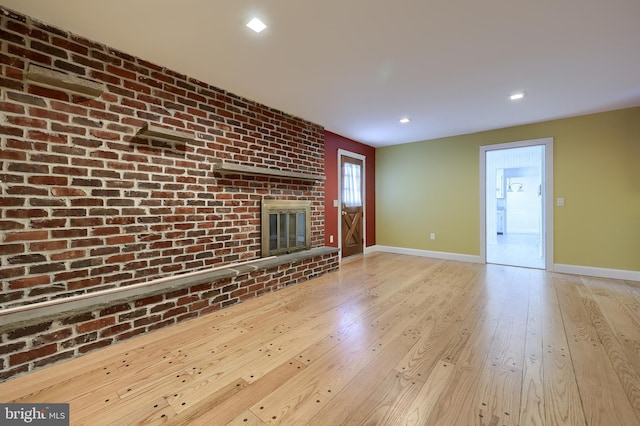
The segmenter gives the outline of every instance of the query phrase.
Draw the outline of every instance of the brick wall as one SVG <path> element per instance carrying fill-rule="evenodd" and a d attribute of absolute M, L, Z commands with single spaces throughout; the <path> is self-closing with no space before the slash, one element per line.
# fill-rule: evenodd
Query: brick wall
<path fill-rule="evenodd" d="M 242 175 L 221 175 L 212 170 L 212 163 L 222 159 L 237 163 L 319 175 L 324 173 L 324 129 L 320 126 L 235 95 L 189 77 L 0 7 L 0 309 L 115 287 L 260 257 L 260 202 L 263 197 L 312 200 L 312 247 L 324 245 L 324 190 L 322 182 Z M 38 84 L 25 77 L 31 64 L 105 84 L 105 93 L 93 98 Z M 169 142 L 137 134 L 147 123 L 193 134 L 193 139 L 186 142 Z M 85 339 L 75 323 L 69 331 L 62 322 L 33 332 L 58 334 L 69 339 Z M 0 355 L 5 353 L 29 335 L 11 338 L 4 335 Z M 53 355 L 50 343 L 41 347 L 39 357 L 68 357 L 61 347 Z M 117 336 L 139 330 L 130 320 L 112 334 Z M 0 359 L 0 368 L 14 367 L 19 354 Z M 100 341 L 100 332 L 90 345 Z M 336 268 L 333 260 L 326 269 Z"/>
<path fill-rule="evenodd" d="M 0 241 L 2 288 L 0 306 L 5 307 L 153 279 L 169 273 L 180 273 L 260 256 L 260 201 L 262 197 L 299 198 L 313 200 L 313 246 L 323 245 L 323 188 L 321 183 L 239 176 L 223 177 L 212 172 L 212 162 L 222 159 L 240 163 L 319 174 L 324 174 L 323 128 L 107 47 L 5 10 L 0 16 L 1 47 L 0 146 L 0 229 L 4 235 Z M 30 82 L 23 77 L 30 63 L 105 83 L 108 91 L 92 100 Z M 149 123 L 186 131 L 195 137 L 187 142 L 168 142 L 137 136 L 138 130 Z"/>

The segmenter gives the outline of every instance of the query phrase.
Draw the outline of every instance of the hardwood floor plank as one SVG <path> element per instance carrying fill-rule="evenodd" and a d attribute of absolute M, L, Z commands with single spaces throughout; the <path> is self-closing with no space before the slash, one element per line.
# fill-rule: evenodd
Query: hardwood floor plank
<path fill-rule="evenodd" d="M 114 404 L 108 407 L 95 407 L 90 410 L 81 410 L 76 407 L 71 410 L 74 413 L 70 417 L 72 425 L 93 426 L 136 425 L 159 425 L 164 424 L 177 415 L 170 405 L 161 398 L 156 399 L 145 399 L 134 406 L 122 404 Z"/>
<path fill-rule="evenodd" d="M 574 366 L 568 344 L 568 338 L 563 318 L 558 301 L 552 277 L 547 275 L 543 284 L 541 296 L 543 313 L 542 322 L 543 355 L 541 360 L 543 367 L 543 386 L 545 405 L 545 419 L 547 425 L 586 425 L 581 398 L 574 371 Z"/>
<path fill-rule="evenodd" d="M 629 296 L 628 292 L 624 290 L 628 285 L 617 286 L 609 280 L 585 277 L 581 280 L 592 293 L 593 299 L 609 324 L 611 332 L 615 335 L 617 340 L 622 346 L 628 360 L 636 371 L 640 371 L 640 303 L 633 298 Z"/>
<path fill-rule="evenodd" d="M 454 371 L 454 365 L 447 362 L 443 361 L 436 365 L 420 389 L 410 406 L 407 407 L 401 420 L 398 424 L 409 425 L 420 425 L 425 424 L 437 402 L 439 396 L 444 390 L 450 381 Z M 401 410 L 394 409 L 396 412 Z"/>
<path fill-rule="evenodd" d="M 414 335 L 402 333 L 390 344 L 379 349 L 376 357 L 339 391 L 328 389 L 322 392 L 318 392 L 317 396 L 327 401 L 322 408 L 309 420 L 309 424 L 320 426 L 330 424 L 347 424 L 348 418 L 354 416 L 354 411 L 367 407 L 367 401 L 371 400 L 370 395 L 377 389 L 384 386 L 380 383 L 381 377 L 391 374 L 395 375 L 402 374 L 393 369 L 394 361 L 408 350 L 415 343 Z"/>
<path fill-rule="evenodd" d="M 562 309 L 563 318 L 568 337 L 569 346 L 587 424 L 639 424 L 640 422 L 606 353 L 595 326 L 592 322 L 584 305 L 583 298 L 577 289 L 581 284 L 579 277 L 571 276 L 557 277 L 554 281 L 559 302 Z"/>
<path fill-rule="evenodd" d="M 482 282 L 485 291 L 477 301 L 465 318 L 457 337 L 445 351 L 442 359 L 454 364 L 454 372 L 448 386 L 440 397 L 427 423 L 431 425 L 452 425 L 475 424 L 485 422 L 482 406 L 475 406 L 475 393 L 482 378 L 480 374 L 486 374 L 485 367 L 492 342 L 497 330 L 498 323 L 502 310 L 505 306 L 507 296 L 513 283 L 513 269 L 491 265 L 487 269 L 487 275 L 483 277 Z"/>
<path fill-rule="evenodd" d="M 264 426 L 265 424 L 256 416 L 251 412 L 247 410 L 228 422 L 225 426 Z M 201 423 L 204 426 L 210 426 L 212 423 L 205 421 Z"/>
<path fill-rule="evenodd" d="M 358 425 L 362 424 L 379 425 L 395 425 L 400 424 L 404 421 L 405 411 L 416 398 L 424 382 L 417 381 L 398 372 L 391 371 L 380 381 L 380 385 L 374 388 L 373 391 L 364 403 L 353 409 L 348 417 L 344 420 L 343 424 L 349 424 Z"/>
<path fill-rule="evenodd" d="M 620 338 L 613 330 L 613 324 L 623 322 L 625 313 L 618 304 L 611 305 L 612 300 L 606 295 L 598 296 L 591 294 L 582 299 L 587 313 L 598 334 L 604 350 L 629 400 L 639 419 L 640 419 L 640 370 L 637 369 L 633 359 L 638 357 L 630 358 L 625 350 L 625 347 Z M 608 306 L 608 318 L 612 319 L 611 323 L 605 316 L 603 312 Z M 585 287 L 590 291 L 589 287 Z"/>
<path fill-rule="evenodd" d="M 524 353 L 531 278 L 538 271 L 522 268 L 516 270 L 498 322 L 496 332 L 488 349 L 487 360 L 484 364 L 476 390 L 473 405 L 479 409 L 478 416 L 482 415 L 482 419 L 499 419 L 499 423 L 503 425 L 520 425 L 520 409 L 522 382 L 524 367 Z M 467 421 L 471 422 L 477 420 L 468 416 Z"/>
<path fill-rule="evenodd" d="M 458 339 L 464 320 L 480 296 L 486 293 L 486 288 L 476 284 L 483 279 L 483 275 L 478 275 L 475 270 L 452 281 L 447 280 L 448 285 L 442 291 L 443 297 L 439 303 L 433 305 L 425 331 L 416 343 L 396 365 L 397 370 L 414 377 L 428 376 L 437 362 L 441 359 L 446 357 L 443 352 L 455 342 L 450 339 Z M 466 324 L 472 324 L 476 318 L 470 318 Z"/>
<path fill-rule="evenodd" d="M 305 365 L 293 359 L 275 368 L 266 375 L 250 384 L 240 387 L 235 387 L 234 391 L 226 394 L 218 395 L 210 395 L 194 404 L 182 412 L 180 416 L 169 421 L 169 425 L 186 425 L 193 426 L 197 425 L 226 424 L 233 422 L 239 412 L 249 406 L 253 405 L 268 394 L 304 369 Z M 256 416 L 256 421 L 260 420 Z"/>
<path fill-rule="evenodd" d="M 525 425 L 538 426 L 546 425 L 545 414 L 544 382 L 543 365 L 543 334 L 542 330 L 543 314 L 541 303 L 541 292 L 545 273 L 541 271 L 529 281 L 528 315 L 527 319 L 524 356 L 524 366 L 519 419 L 521 424 Z"/>

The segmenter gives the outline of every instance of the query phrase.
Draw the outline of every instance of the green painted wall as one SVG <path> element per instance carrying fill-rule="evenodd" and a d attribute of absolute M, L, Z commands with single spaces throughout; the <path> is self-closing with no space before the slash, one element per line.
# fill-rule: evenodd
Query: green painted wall
<path fill-rule="evenodd" d="M 565 207 L 554 207 L 554 263 L 626 270 L 640 271 L 640 107 L 626 109 L 458 136 L 379 148 L 376 152 L 376 232 L 378 245 L 428 250 L 460 254 L 480 255 L 479 146 L 550 137 L 554 137 L 554 197 L 565 197 Z M 431 232 L 436 234 L 436 240 L 428 239 Z"/>

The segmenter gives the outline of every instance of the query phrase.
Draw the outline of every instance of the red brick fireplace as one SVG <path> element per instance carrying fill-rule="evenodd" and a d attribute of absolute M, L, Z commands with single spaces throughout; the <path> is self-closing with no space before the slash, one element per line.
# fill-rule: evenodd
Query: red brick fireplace
<path fill-rule="evenodd" d="M 317 276 L 337 268 L 337 250 L 324 248 L 324 129 L 320 126 L 235 95 L 189 77 L 0 7 L 0 65 L 2 72 L 0 79 L 0 277 L 2 281 L 0 313 L 18 309 L 18 314 L 0 315 L 0 381 L 146 332 L 219 309 L 272 290 Z M 304 200 L 310 204 L 309 232 L 310 252 L 261 262 L 261 203 L 263 199 Z"/>

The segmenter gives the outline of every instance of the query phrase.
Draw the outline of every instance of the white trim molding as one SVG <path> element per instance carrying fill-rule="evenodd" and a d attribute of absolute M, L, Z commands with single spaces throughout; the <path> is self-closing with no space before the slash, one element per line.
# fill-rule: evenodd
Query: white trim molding
<path fill-rule="evenodd" d="M 554 264 L 553 272 L 578 275 L 590 276 L 604 278 L 618 279 L 623 280 L 640 281 L 640 271 L 624 270 L 612 269 L 595 267 L 561 264 Z"/>
<path fill-rule="evenodd" d="M 400 254 L 449 260 L 474 263 L 483 263 L 480 256 L 443 252 L 397 247 L 390 246 L 374 245 L 365 249 L 365 254 L 376 252 L 382 252 Z"/>
<path fill-rule="evenodd" d="M 562 264 L 551 264 L 547 270 L 549 272 L 588 276 L 633 281 L 640 281 L 640 271 L 623 270 Z M 400 254 L 449 260 L 474 263 L 484 263 L 480 256 L 443 252 L 378 245 L 374 245 L 365 248 L 365 254 L 369 254 L 377 252 Z"/>
<path fill-rule="evenodd" d="M 550 272 L 554 257 L 554 217 L 553 202 L 554 198 L 553 189 L 553 158 L 553 144 L 554 140 L 552 136 L 544 138 L 505 143 L 486 145 L 480 146 L 480 174 L 479 178 L 480 210 L 480 255 L 481 263 L 486 263 L 486 190 L 487 186 L 486 177 L 486 153 L 489 151 L 542 145 L 545 147 L 543 180 L 544 190 L 543 208 L 544 212 L 543 216 L 545 244 L 544 249 L 545 268 Z"/>

